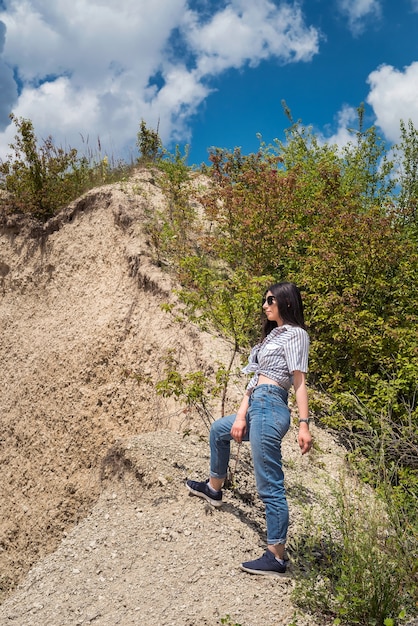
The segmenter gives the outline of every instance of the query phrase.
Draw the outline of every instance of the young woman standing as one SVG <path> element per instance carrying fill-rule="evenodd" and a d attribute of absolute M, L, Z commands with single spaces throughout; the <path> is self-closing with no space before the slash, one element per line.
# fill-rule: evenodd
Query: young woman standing
<path fill-rule="evenodd" d="M 237 443 L 250 440 L 257 490 L 265 506 L 267 533 L 267 549 L 260 558 L 241 564 L 241 568 L 248 573 L 267 575 L 281 575 L 287 570 L 284 556 L 289 517 L 282 466 L 281 443 L 290 426 L 290 412 L 288 406 L 288 392 L 293 383 L 299 415 L 299 427 L 298 442 L 303 455 L 311 449 L 312 439 L 309 429 L 308 402 L 306 379 L 308 364 L 309 338 L 305 328 L 302 299 L 298 288 L 293 283 L 283 282 L 269 286 L 262 301 L 265 318 L 261 342 L 252 349 L 248 364 L 242 372 L 253 374 L 237 413 L 217 420 L 212 425 L 210 433 L 210 478 L 203 482 L 187 480 L 186 485 L 190 493 L 203 498 L 216 508 L 222 505 L 222 487 L 226 477 L 230 454 L 230 443 L 233 438 Z"/>

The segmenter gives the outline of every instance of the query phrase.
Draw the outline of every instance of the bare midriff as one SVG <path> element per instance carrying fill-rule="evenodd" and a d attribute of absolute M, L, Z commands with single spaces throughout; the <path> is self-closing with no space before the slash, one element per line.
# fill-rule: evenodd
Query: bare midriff
<path fill-rule="evenodd" d="M 279 387 L 283 388 L 281 385 L 272 379 L 264 375 L 260 374 L 258 377 L 257 387 L 258 386 L 264 384 L 274 385 Z"/>

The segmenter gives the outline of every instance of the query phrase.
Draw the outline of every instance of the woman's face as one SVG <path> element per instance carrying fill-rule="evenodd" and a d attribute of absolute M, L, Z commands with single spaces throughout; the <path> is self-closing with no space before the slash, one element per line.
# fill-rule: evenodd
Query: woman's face
<path fill-rule="evenodd" d="M 262 307 L 266 316 L 269 321 L 275 321 L 279 326 L 283 325 L 283 321 L 279 314 L 278 306 L 275 298 L 271 292 L 267 291 L 265 295 L 264 300 Z"/>

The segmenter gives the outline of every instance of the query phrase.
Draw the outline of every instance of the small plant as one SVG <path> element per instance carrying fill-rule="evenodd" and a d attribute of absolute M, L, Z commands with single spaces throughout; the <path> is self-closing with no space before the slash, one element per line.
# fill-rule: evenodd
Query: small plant
<path fill-rule="evenodd" d="M 186 164 L 188 153 L 186 146 L 183 156 L 177 145 L 174 155 L 164 149 L 160 148 L 158 154 L 155 158 L 156 165 L 161 173 L 157 179 L 166 200 L 166 206 L 161 210 L 155 210 L 154 206 L 147 215 L 146 230 L 151 240 L 158 263 L 174 267 L 178 266 L 181 259 L 189 254 L 193 248 L 197 234 L 196 230 L 197 226 L 195 203 L 191 202 L 191 170 Z M 149 162 L 151 157 L 147 157 Z"/>
<path fill-rule="evenodd" d="M 146 124 L 146 122 L 142 119 L 140 123 L 140 128 L 137 134 L 137 145 L 141 156 L 138 158 L 138 162 L 146 164 L 149 163 L 154 163 L 160 158 L 162 150 L 162 145 L 157 126 L 157 130 L 149 129 Z"/>
<path fill-rule="evenodd" d="M 185 401 L 188 409 L 193 408 L 195 409 L 208 429 L 213 421 L 213 417 L 208 405 L 208 400 L 220 391 L 215 385 L 210 391 L 207 375 L 202 371 L 191 372 L 184 375 L 180 374 L 180 365 L 178 359 L 173 350 L 169 350 L 165 359 L 165 367 L 164 378 L 157 382 L 156 387 L 157 394 L 166 397 L 173 397 Z"/>
<path fill-rule="evenodd" d="M 292 620 L 287 626 L 298 626 L 298 619 L 297 614 L 295 611 Z"/>
<path fill-rule="evenodd" d="M 146 373 L 144 373 L 140 370 L 136 371 L 132 371 L 127 369 L 124 369 L 122 373 L 124 377 L 135 380 L 138 384 L 139 386 L 140 384 L 151 385 L 152 383 L 152 379 L 150 375 Z"/>
<path fill-rule="evenodd" d="M 295 601 L 302 607 L 315 614 L 334 618 L 334 625 L 349 626 L 356 624 L 363 626 L 396 626 L 406 614 L 406 606 L 413 610 L 416 575 L 406 559 L 401 562 L 398 557 L 402 553 L 398 543 L 402 541 L 402 529 L 394 527 L 382 502 L 377 500 L 373 504 L 359 487 L 353 492 L 342 480 L 335 496 L 335 506 L 327 511 L 328 517 L 311 537 L 305 537 L 305 544 L 297 546 L 295 562 L 299 569 L 299 575 L 294 592 Z"/>
<path fill-rule="evenodd" d="M 228 614 L 226 614 L 224 618 L 223 616 L 220 620 L 220 622 L 222 625 L 231 626 L 240 626 L 242 625 L 236 622 L 233 622 L 231 616 Z"/>

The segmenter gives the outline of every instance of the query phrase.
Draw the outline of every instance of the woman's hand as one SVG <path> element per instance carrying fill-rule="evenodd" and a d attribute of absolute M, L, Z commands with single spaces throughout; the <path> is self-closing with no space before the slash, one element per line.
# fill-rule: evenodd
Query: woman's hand
<path fill-rule="evenodd" d="M 247 426 L 245 417 L 241 417 L 237 415 L 235 420 L 230 431 L 233 438 L 237 443 L 241 443 L 245 434 L 246 434 Z"/>
<path fill-rule="evenodd" d="M 298 370 L 293 371 L 294 385 L 299 415 L 300 418 L 307 419 L 309 414 L 308 411 L 308 395 L 306 385 L 306 374 Z M 298 442 L 301 449 L 302 455 L 308 452 L 312 446 L 312 438 L 307 422 L 302 422 L 299 426 Z"/>
<path fill-rule="evenodd" d="M 237 443 L 241 443 L 247 431 L 246 416 L 248 410 L 249 402 L 249 396 L 247 392 L 243 398 L 237 413 L 236 418 L 231 428 L 230 432 L 232 437 Z"/>
<path fill-rule="evenodd" d="M 312 445 L 312 436 L 309 430 L 308 424 L 302 422 L 299 427 L 298 440 L 302 455 L 306 453 L 311 449 Z"/>

